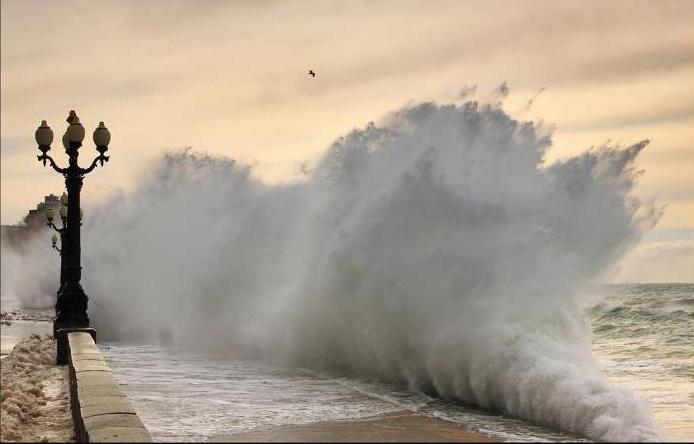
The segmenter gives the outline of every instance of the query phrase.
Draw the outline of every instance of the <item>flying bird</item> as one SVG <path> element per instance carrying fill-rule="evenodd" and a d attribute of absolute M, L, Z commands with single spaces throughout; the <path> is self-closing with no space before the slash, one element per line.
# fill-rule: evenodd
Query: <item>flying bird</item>
<path fill-rule="evenodd" d="M 316 73 L 312 70 L 313 69 L 309 70 L 307 74 L 311 75 L 314 79 L 316 75 Z"/>

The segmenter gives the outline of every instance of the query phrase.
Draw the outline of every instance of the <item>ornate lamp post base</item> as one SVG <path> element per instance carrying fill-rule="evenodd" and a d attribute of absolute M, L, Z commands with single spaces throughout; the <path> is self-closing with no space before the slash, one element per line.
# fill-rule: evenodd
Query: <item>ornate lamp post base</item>
<path fill-rule="evenodd" d="M 79 282 L 68 282 L 63 284 L 58 292 L 58 297 L 56 307 L 56 317 L 53 324 L 53 335 L 57 342 L 57 365 L 64 365 L 69 363 L 69 351 L 67 334 L 73 332 L 89 332 L 96 343 L 96 330 L 89 327 L 89 320 L 87 314 L 88 297 L 84 292 Z"/>
<path fill-rule="evenodd" d="M 56 317 L 54 321 L 53 329 L 55 338 L 57 330 L 64 328 L 85 328 L 89 327 L 89 319 L 87 313 L 88 298 L 80 284 L 73 282 L 66 282 L 61 288 L 58 294 L 56 309 Z"/>

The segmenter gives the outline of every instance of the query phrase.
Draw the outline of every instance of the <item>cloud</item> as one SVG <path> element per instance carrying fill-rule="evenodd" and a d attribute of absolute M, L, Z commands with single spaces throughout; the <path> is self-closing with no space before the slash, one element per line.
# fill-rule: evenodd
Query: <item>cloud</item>
<path fill-rule="evenodd" d="M 671 42 L 667 45 L 639 48 L 631 48 L 628 53 L 615 54 L 610 52 L 604 55 L 598 54 L 598 57 L 587 60 L 579 66 L 574 65 L 557 73 L 558 77 L 554 79 L 555 83 L 565 83 L 607 81 L 629 78 L 655 71 L 665 71 L 676 70 L 694 64 L 694 43 L 684 41 L 675 45 Z"/>
<path fill-rule="evenodd" d="M 602 116 L 592 118 L 569 125 L 562 126 L 562 129 L 566 131 L 592 129 L 607 129 L 632 126 L 642 126 L 666 122 L 683 122 L 694 118 L 694 104 L 678 102 L 662 108 L 654 108 L 646 110 L 637 110 L 641 112 L 606 117 Z"/>

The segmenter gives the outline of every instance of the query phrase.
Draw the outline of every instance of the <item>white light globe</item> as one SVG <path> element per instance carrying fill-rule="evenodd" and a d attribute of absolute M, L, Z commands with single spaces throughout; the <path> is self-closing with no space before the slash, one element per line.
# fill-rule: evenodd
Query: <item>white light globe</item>
<path fill-rule="evenodd" d="M 50 146 L 52 142 L 54 137 L 53 132 L 47 124 L 45 120 L 43 120 L 38 128 L 35 133 L 35 139 L 39 146 Z"/>
<path fill-rule="evenodd" d="M 100 122 L 99 126 L 95 130 L 93 134 L 93 140 L 97 147 L 107 147 L 110 141 L 111 136 L 109 130 L 105 127 L 104 122 Z"/>
<path fill-rule="evenodd" d="M 79 123 L 79 119 L 75 118 L 68 128 L 66 132 L 67 138 L 70 143 L 80 143 L 84 140 L 85 134 L 85 130 L 83 126 Z"/>

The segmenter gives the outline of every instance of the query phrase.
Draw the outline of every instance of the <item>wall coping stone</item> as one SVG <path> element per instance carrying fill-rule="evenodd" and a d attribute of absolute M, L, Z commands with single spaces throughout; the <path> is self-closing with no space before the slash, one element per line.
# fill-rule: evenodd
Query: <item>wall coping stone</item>
<path fill-rule="evenodd" d="M 88 362 L 105 363 L 105 361 L 100 356 L 87 354 L 81 354 L 73 356 L 73 363 L 82 362 Z"/>
<path fill-rule="evenodd" d="M 92 431 L 90 435 L 92 442 L 108 443 L 111 442 L 151 442 L 151 438 L 149 434 L 145 429 L 138 427 L 134 428 L 130 427 L 107 427 L 102 429 Z"/>
<path fill-rule="evenodd" d="M 152 438 L 122 390 L 95 343 L 91 329 L 83 331 L 75 329 L 65 332 L 67 338 L 70 379 L 71 402 L 77 440 L 81 442 L 151 442 Z"/>
<path fill-rule="evenodd" d="M 87 361 L 83 360 L 75 361 L 74 360 L 73 365 L 75 372 L 79 373 L 85 371 L 106 371 L 110 372 L 111 370 L 104 362 L 91 360 Z"/>
<path fill-rule="evenodd" d="M 106 403 L 84 406 L 80 407 L 82 418 L 85 419 L 95 416 L 110 414 L 128 414 L 135 415 L 136 413 L 129 401 L 125 398 L 120 398 L 124 401 L 115 402 L 117 401 L 110 401 Z"/>
<path fill-rule="evenodd" d="M 121 413 L 107 413 L 86 418 L 84 418 L 84 425 L 88 432 L 91 431 L 101 429 L 108 427 L 123 427 L 144 428 L 144 426 L 139 418 L 135 414 Z"/>
<path fill-rule="evenodd" d="M 122 396 L 84 396 L 78 400 L 82 408 L 95 405 L 99 405 L 110 402 L 119 402 L 124 399 L 127 400 L 127 399 L 124 395 Z"/>
<path fill-rule="evenodd" d="M 78 399 L 80 400 L 84 398 L 96 397 L 107 396 L 112 396 L 125 397 L 125 395 L 121 390 L 120 386 L 94 386 L 87 388 L 77 388 Z"/>

